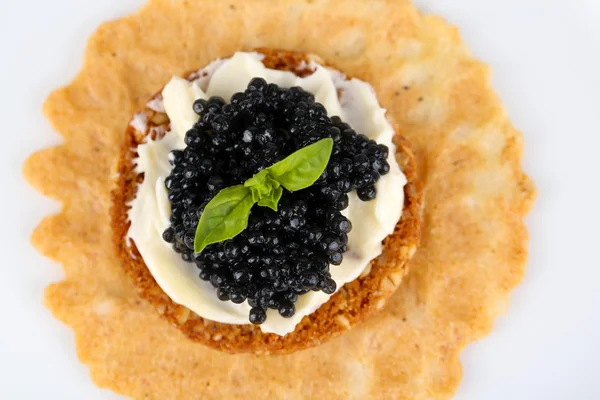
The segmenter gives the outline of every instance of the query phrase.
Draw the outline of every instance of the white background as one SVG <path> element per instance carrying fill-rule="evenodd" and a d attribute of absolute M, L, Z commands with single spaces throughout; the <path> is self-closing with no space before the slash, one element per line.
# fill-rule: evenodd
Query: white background
<path fill-rule="evenodd" d="M 494 332 L 483 341 L 470 345 L 462 355 L 465 376 L 456 398 L 460 400 L 600 399 L 600 232 L 600 137 L 600 0 L 416 0 L 422 9 L 439 13 L 458 26 L 475 54 L 494 67 L 494 86 L 500 94 L 514 123 L 525 135 L 524 169 L 534 178 L 540 191 L 538 200 L 527 222 L 531 233 L 530 262 L 524 282 L 513 293 L 508 314 L 497 319 Z M 42 306 L 42 291 L 48 283 L 62 279 L 61 268 L 34 251 L 27 239 L 40 218 L 58 210 L 58 205 L 43 197 L 26 185 L 20 173 L 22 163 L 29 153 L 60 142 L 40 113 L 41 103 L 53 88 L 68 83 L 80 68 L 86 39 L 103 20 L 115 18 L 135 10 L 144 0 L 0 0 L 0 158 L 1 210 L 0 329 L 0 399 L 116 399 L 121 397 L 93 386 L 85 368 L 76 359 L 73 334 Z"/>

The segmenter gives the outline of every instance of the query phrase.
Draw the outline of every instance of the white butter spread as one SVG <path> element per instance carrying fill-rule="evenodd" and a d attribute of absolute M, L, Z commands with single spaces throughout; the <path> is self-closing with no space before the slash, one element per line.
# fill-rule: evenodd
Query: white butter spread
<path fill-rule="evenodd" d="M 370 85 L 357 79 L 346 80 L 342 74 L 314 63 L 309 64 L 314 72 L 303 79 L 292 73 L 267 68 L 261 63 L 262 55 L 255 53 L 236 53 L 231 59 L 215 61 L 199 73 L 200 78 L 193 82 L 175 76 L 162 91 L 164 108 L 171 121 L 171 131 L 160 140 L 149 139 L 137 148 L 136 171 L 145 174 L 129 211 L 130 227 L 127 238 L 134 241 L 147 266 L 158 284 L 173 301 L 183 305 L 204 318 L 222 323 L 235 324 L 247 324 L 250 307 L 247 303 L 237 304 L 219 301 L 211 284 L 200 279 L 196 264 L 184 262 L 162 238 L 163 231 L 169 227 L 170 207 L 164 183 L 172 168 L 168 161 L 171 150 L 184 148 L 185 133 L 198 119 L 192 108 L 194 100 L 215 95 L 229 99 L 233 93 L 244 91 L 251 78 L 259 77 L 283 87 L 299 86 L 315 95 L 315 100 L 325 106 L 329 116 L 338 115 L 358 132 L 389 147 L 390 172 L 381 178 L 376 185 L 378 197 L 368 202 L 360 201 L 355 192 L 349 193 L 349 207 L 342 212 L 351 222 L 354 228 L 348 235 L 348 248 L 341 265 L 330 267 L 332 277 L 339 288 L 359 277 L 371 261 L 382 253 L 382 240 L 392 233 L 402 213 L 406 180 L 394 157 L 393 129 L 385 117 L 385 109 L 380 107 L 374 91 Z M 262 331 L 282 335 L 292 332 L 303 317 L 312 313 L 331 297 L 323 292 L 310 292 L 298 298 L 294 317 L 282 318 L 276 310 L 267 310 L 267 321 L 260 326 Z M 252 134 L 242 136 L 244 141 L 252 141 Z"/>

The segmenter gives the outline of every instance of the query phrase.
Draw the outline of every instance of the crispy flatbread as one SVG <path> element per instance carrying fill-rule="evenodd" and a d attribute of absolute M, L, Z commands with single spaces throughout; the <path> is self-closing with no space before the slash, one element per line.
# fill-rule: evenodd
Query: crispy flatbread
<path fill-rule="evenodd" d="M 506 308 L 509 293 L 522 279 L 526 261 L 527 233 L 522 221 L 534 201 L 535 189 L 521 169 L 522 135 L 512 127 L 501 104 L 491 88 L 488 67 L 473 59 L 454 28 L 435 16 L 423 16 L 408 1 L 298 1 L 211 1 L 153 0 L 134 15 L 101 25 L 89 42 L 83 69 L 70 85 L 51 94 L 43 108 L 54 128 L 64 136 L 64 144 L 35 154 L 25 163 L 24 175 L 40 191 L 63 202 L 62 213 L 42 220 L 31 240 L 42 253 L 63 263 L 66 280 L 48 286 L 44 300 L 55 316 L 75 330 L 79 358 L 87 365 L 95 384 L 138 399 L 286 398 L 354 398 L 447 399 L 454 393 L 462 376 L 458 353 L 468 343 L 489 333 L 494 318 Z M 229 355 L 195 343 L 160 318 L 151 305 L 139 297 L 113 251 L 109 213 L 111 187 L 124 128 L 135 111 L 173 75 L 202 66 L 216 58 L 258 47 L 279 48 L 313 53 L 352 76 L 371 82 L 400 132 L 412 143 L 426 198 L 421 246 L 411 263 L 410 272 L 384 310 L 351 331 L 320 346 L 283 356 Z"/>

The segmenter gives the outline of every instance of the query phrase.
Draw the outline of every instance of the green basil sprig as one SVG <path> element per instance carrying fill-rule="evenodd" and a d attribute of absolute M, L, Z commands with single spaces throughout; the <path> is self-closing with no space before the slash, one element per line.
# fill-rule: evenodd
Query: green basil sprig
<path fill-rule="evenodd" d="M 247 227 L 249 214 L 252 207 L 255 203 L 249 190 L 242 185 L 236 185 L 222 190 L 206 205 L 197 228 L 195 237 L 194 246 L 196 253 L 202 251 L 207 245 L 226 240 L 240 233 Z"/>
<path fill-rule="evenodd" d="M 269 169 L 265 169 L 256 174 L 245 182 L 243 186 L 249 188 L 252 194 L 253 200 L 260 206 L 265 206 L 277 211 L 277 205 L 283 193 L 283 190 L 280 183 L 271 177 Z"/>
<path fill-rule="evenodd" d="M 308 187 L 314 184 L 324 171 L 329 161 L 333 147 L 333 139 L 325 138 L 293 153 L 281 161 L 259 172 L 242 184 L 223 189 L 206 205 L 198 224 L 194 242 L 194 251 L 200 254 L 208 245 L 233 238 L 247 228 L 250 211 L 254 204 L 270 208 L 277 212 L 278 203 L 282 196 L 284 188 L 290 191 L 297 191 Z"/>

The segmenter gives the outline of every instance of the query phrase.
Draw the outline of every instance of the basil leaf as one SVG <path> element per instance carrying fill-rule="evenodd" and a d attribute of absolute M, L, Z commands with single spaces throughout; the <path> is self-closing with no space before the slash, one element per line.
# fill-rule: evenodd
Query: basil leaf
<path fill-rule="evenodd" d="M 333 139 L 326 138 L 319 141 L 294 152 L 283 160 L 267 168 L 273 178 L 289 191 L 297 191 L 309 187 L 318 179 L 325 169 L 329 161 L 333 146 Z"/>
<path fill-rule="evenodd" d="M 242 185 L 237 185 L 222 190 L 206 205 L 199 222 L 196 232 L 194 243 L 194 250 L 197 254 L 204 250 L 206 246 L 235 237 L 247 227 L 249 214 L 254 203 L 250 189 Z"/>
<path fill-rule="evenodd" d="M 283 188 L 279 186 L 273 190 L 269 194 L 269 196 L 263 197 L 258 201 L 258 205 L 268 207 L 275 211 L 278 211 L 278 203 L 282 196 L 283 192 Z"/>
<path fill-rule="evenodd" d="M 253 202 L 255 203 L 259 202 L 262 197 L 261 190 L 257 187 L 250 187 L 249 190 L 250 190 Z"/>
<path fill-rule="evenodd" d="M 194 241 L 194 251 L 200 254 L 208 245 L 233 238 L 247 228 L 250 211 L 254 204 L 270 208 L 276 211 L 283 192 L 282 186 L 291 191 L 297 191 L 310 186 L 318 179 L 325 169 L 329 161 L 333 146 L 332 138 L 326 138 L 299 150 L 274 165 L 257 173 L 243 184 L 221 190 L 206 206 L 199 221 Z"/>
<path fill-rule="evenodd" d="M 251 178 L 245 181 L 244 184 L 245 187 L 260 187 L 264 185 L 265 185 L 265 181 L 266 181 L 269 174 L 269 173 L 268 169 L 263 169 L 257 173 Z"/>
<path fill-rule="evenodd" d="M 269 196 L 276 189 L 280 187 L 280 183 L 275 180 L 270 176 L 270 172 L 266 169 L 259 172 L 245 182 L 243 186 L 250 188 L 254 202 L 258 202 L 264 197 Z"/>

